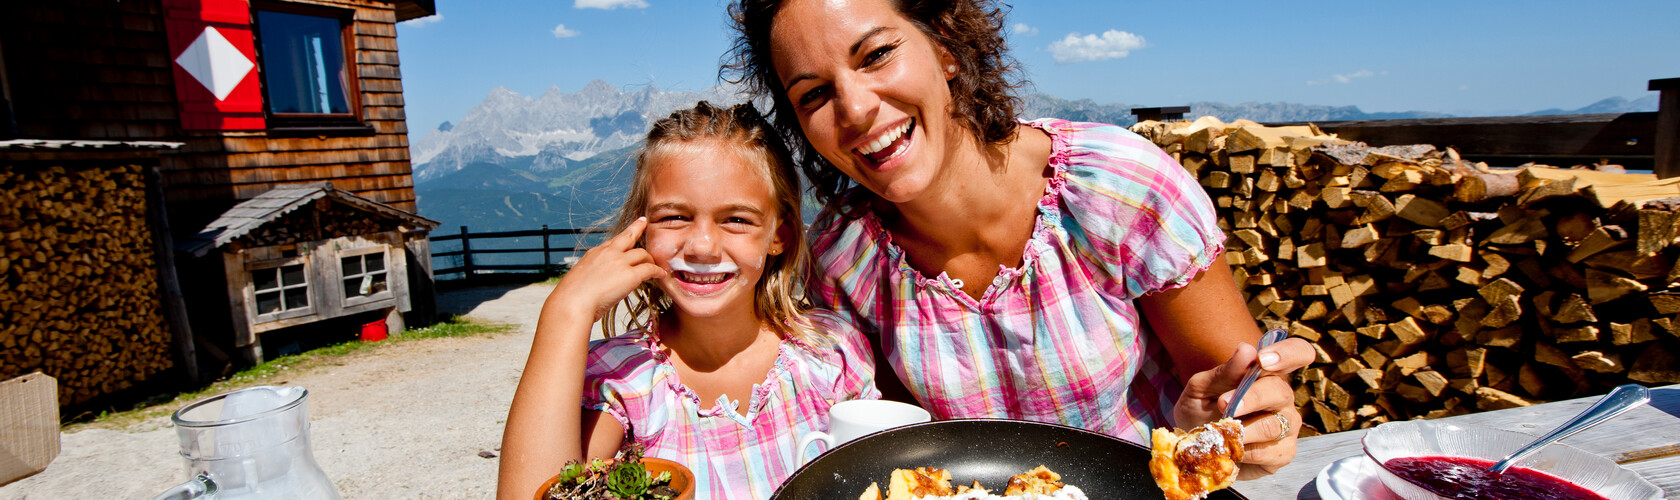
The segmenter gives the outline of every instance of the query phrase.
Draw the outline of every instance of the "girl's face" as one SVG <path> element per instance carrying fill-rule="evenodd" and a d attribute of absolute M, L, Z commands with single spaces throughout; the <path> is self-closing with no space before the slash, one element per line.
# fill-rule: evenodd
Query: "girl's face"
<path fill-rule="evenodd" d="M 713 140 L 705 140 L 686 145 L 653 160 L 646 213 L 649 224 L 643 235 L 644 246 L 657 264 L 668 271 L 657 283 L 682 315 L 712 317 L 727 313 L 753 313 L 756 301 L 755 291 L 770 254 L 781 253 L 780 221 L 772 185 L 759 168 L 748 163 L 738 149 Z"/>
<path fill-rule="evenodd" d="M 770 37 L 773 63 L 806 137 L 816 150 L 844 173 L 889 202 L 905 202 L 919 197 L 934 179 L 952 149 L 965 135 L 950 115 L 951 98 L 947 82 L 954 75 L 952 58 L 884 0 L 789 0 L 775 16 Z"/>

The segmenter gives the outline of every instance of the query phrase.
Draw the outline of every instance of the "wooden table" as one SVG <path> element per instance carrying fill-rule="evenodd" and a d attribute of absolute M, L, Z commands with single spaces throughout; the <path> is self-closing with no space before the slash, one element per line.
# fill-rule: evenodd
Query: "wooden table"
<path fill-rule="evenodd" d="M 1667 498 L 1680 499 L 1680 384 L 1651 389 L 1651 402 L 1610 421 L 1565 439 L 1562 443 L 1615 460 L 1663 489 Z M 1362 429 L 1300 439 L 1297 457 L 1276 474 L 1260 479 L 1237 482 L 1235 489 L 1252 500 L 1289 499 L 1320 499 L 1314 479 L 1326 466 L 1339 459 L 1362 454 L 1361 439 L 1367 431 Z M 1513 430 L 1539 436 L 1578 414 L 1599 397 L 1584 398 L 1446 418 L 1440 420 Z"/>

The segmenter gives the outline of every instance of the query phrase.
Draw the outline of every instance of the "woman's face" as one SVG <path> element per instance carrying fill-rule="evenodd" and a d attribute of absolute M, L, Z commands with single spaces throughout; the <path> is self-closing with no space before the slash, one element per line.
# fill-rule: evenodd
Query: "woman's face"
<path fill-rule="evenodd" d="M 649 222 L 642 241 L 656 263 L 668 272 L 657 284 L 683 314 L 710 318 L 727 312 L 751 314 L 756 303 L 755 286 L 765 270 L 768 254 L 782 251 L 776 202 L 771 183 L 735 149 L 710 140 L 690 144 L 654 160 L 648 191 L 647 218 Z"/>
<path fill-rule="evenodd" d="M 953 75 L 950 56 L 884 0 L 788 0 L 775 16 L 770 37 L 773 64 L 809 143 L 837 168 L 887 201 L 897 203 L 913 200 L 923 193 L 941 169 L 952 148 L 964 136 L 949 112 L 951 97 L 946 83 Z"/>

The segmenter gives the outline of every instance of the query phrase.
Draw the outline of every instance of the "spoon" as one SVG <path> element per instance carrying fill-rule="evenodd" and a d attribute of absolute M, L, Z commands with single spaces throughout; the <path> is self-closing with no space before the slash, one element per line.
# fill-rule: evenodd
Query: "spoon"
<path fill-rule="evenodd" d="M 1618 387 L 1595 402 L 1581 413 L 1549 433 L 1518 450 L 1489 468 L 1494 474 L 1500 474 L 1517 462 L 1548 445 L 1613 418 L 1649 401 L 1649 392 L 1647 388 L 1636 384 L 1626 384 Z"/>
<path fill-rule="evenodd" d="M 1243 379 L 1236 390 L 1234 395 L 1224 414 L 1225 418 L 1234 418 L 1240 402 L 1254 381 L 1258 378 L 1261 367 L 1257 359 L 1254 365 L 1250 366 Z M 1258 344 L 1256 351 L 1263 349 L 1287 337 L 1287 332 L 1281 328 L 1275 328 L 1263 335 Z"/>

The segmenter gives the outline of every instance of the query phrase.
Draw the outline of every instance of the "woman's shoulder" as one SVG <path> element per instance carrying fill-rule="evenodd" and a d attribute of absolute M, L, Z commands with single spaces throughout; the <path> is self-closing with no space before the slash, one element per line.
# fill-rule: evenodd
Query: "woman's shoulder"
<path fill-rule="evenodd" d="M 1053 138 L 1052 166 L 1071 171 L 1124 171 L 1138 174 L 1186 176 L 1181 166 L 1160 148 L 1147 139 L 1119 125 L 1091 122 L 1078 122 L 1052 118 L 1029 121 L 1027 125 L 1043 130 Z"/>

